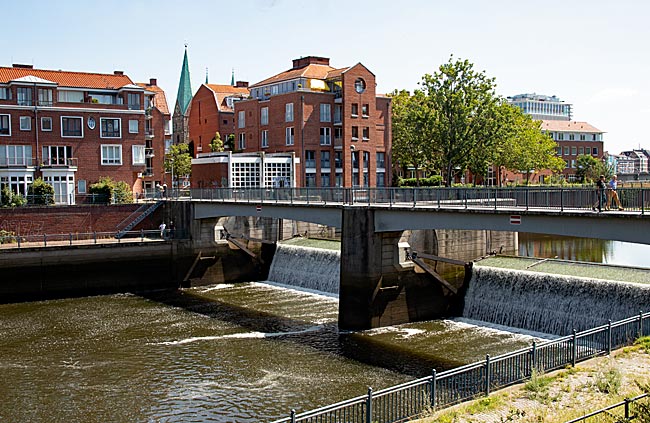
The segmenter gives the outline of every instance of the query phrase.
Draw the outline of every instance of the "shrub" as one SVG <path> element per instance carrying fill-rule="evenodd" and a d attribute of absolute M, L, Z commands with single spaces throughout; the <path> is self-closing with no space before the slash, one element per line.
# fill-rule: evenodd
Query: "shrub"
<path fill-rule="evenodd" d="M 41 178 L 37 178 L 28 188 L 28 197 L 33 204 L 54 204 L 54 196 L 55 192 L 53 186 L 47 183 Z"/>
<path fill-rule="evenodd" d="M 18 207 L 22 206 L 26 204 L 26 199 L 21 194 L 17 194 L 12 191 L 7 185 L 0 190 L 0 207 Z"/>
<path fill-rule="evenodd" d="M 96 194 L 102 196 L 107 203 L 112 201 L 117 204 L 132 203 L 133 201 L 133 195 L 127 183 L 123 181 L 115 181 L 109 177 L 102 177 L 98 182 L 90 186 L 89 191 L 92 194 Z"/>
<path fill-rule="evenodd" d="M 435 175 L 427 178 L 419 178 L 419 186 L 422 187 L 439 186 L 443 185 L 443 177 L 439 175 Z M 418 180 L 415 178 L 399 178 L 398 182 L 398 186 L 403 187 L 418 187 Z"/>

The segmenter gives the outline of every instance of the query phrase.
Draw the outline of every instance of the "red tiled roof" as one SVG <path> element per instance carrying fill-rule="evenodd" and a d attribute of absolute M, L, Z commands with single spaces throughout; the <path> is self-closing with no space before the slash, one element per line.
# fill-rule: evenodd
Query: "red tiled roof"
<path fill-rule="evenodd" d="M 598 129 L 586 122 L 572 121 L 550 120 L 542 120 L 542 125 L 541 129 L 546 131 L 567 132 L 577 132 L 600 133 L 604 132 Z"/>
<path fill-rule="evenodd" d="M 301 77 L 316 79 L 327 79 L 332 71 L 336 71 L 338 70 L 328 65 L 314 64 L 310 64 L 298 69 L 291 69 L 273 76 L 250 86 L 250 88 L 281 82 L 294 79 Z"/>
<path fill-rule="evenodd" d="M 126 85 L 133 84 L 132 80 L 126 75 L 105 74 L 63 71 L 8 67 L 0 67 L 0 83 L 7 83 L 13 80 L 28 76 L 33 76 L 57 83 L 62 87 L 86 88 L 105 89 L 118 89 Z"/>
<path fill-rule="evenodd" d="M 335 69 L 331 71 L 327 74 L 327 79 L 331 79 L 333 78 L 340 77 L 342 73 L 351 68 L 349 67 L 344 67 L 346 68 Z"/>
<path fill-rule="evenodd" d="M 226 111 L 234 111 L 230 106 L 229 108 L 225 99 L 229 96 L 249 96 L 249 89 L 246 87 L 236 87 L 229 85 L 208 84 L 204 84 L 214 93 L 217 105 L 219 110 Z"/>
<path fill-rule="evenodd" d="M 156 108 L 162 113 L 166 115 L 170 114 L 166 98 L 165 92 L 159 87 L 154 85 L 150 85 L 146 83 L 137 83 L 137 85 L 151 92 L 155 92 L 154 99 L 154 103 Z"/>

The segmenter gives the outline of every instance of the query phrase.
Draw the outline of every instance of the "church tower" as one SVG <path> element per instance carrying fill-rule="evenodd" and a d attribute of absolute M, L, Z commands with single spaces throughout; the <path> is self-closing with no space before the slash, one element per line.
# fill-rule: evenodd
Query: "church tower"
<path fill-rule="evenodd" d="M 187 44 L 185 44 L 185 49 L 179 84 L 172 120 L 173 122 L 173 144 L 189 143 L 189 112 L 192 95 L 188 62 L 187 49 Z"/>

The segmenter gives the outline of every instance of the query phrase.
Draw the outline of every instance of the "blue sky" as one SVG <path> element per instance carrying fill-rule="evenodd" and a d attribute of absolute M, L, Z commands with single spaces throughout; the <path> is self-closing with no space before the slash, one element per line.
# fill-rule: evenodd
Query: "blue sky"
<path fill-rule="evenodd" d="M 605 148 L 614 153 L 640 146 L 650 148 L 646 122 L 650 121 L 650 24 L 650 2 L 627 0 L 575 0 L 409 1 L 363 0 L 349 1 L 247 0 L 177 1 L 163 0 L 53 1 L 4 1 L 1 32 L 0 66 L 29 62 L 38 68 L 110 73 L 120 69 L 139 83 L 154 77 L 165 91 L 171 108 L 175 101 L 185 41 L 187 43 L 193 91 L 204 81 L 207 66 L 210 83 L 229 83 L 233 67 L 237 79 L 254 83 L 290 67 L 293 58 L 310 55 L 330 57 L 332 66 L 342 67 L 361 62 L 376 74 L 380 94 L 397 89 L 416 89 L 424 73 L 432 73 L 451 56 L 472 61 L 477 69 L 496 79 L 498 94 L 505 96 L 527 92 L 555 95 L 574 106 L 574 119 L 588 122 L 605 132 Z"/>

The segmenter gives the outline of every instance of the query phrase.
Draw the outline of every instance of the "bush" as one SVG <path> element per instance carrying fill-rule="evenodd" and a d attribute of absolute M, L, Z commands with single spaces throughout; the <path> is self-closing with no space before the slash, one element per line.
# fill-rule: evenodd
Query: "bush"
<path fill-rule="evenodd" d="M 422 187 L 440 186 L 443 185 L 443 177 L 439 175 L 435 175 L 427 178 L 419 178 L 419 186 Z M 398 178 L 398 187 L 418 187 L 418 180 L 415 178 Z"/>
<path fill-rule="evenodd" d="M 17 194 L 10 190 L 10 189 L 7 185 L 0 190 L 0 207 L 19 207 L 25 205 L 27 201 L 21 194 Z"/>
<path fill-rule="evenodd" d="M 28 197 L 33 204 L 43 204 L 45 205 L 54 204 L 54 196 L 55 192 L 53 186 L 45 182 L 44 182 L 42 178 L 38 178 L 28 187 Z"/>
<path fill-rule="evenodd" d="M 16 243 L 15 234 L 15 232 L 8 231 L 4 230 L 0 230 L 0 244 Z"/>
<path fill-rule="evenodd" d="M 126 182 L 122 181 L 117 182 L 108 177 L 103 177 L 96 183 L 91 185 L 89 189 L 90 193 L 102 196 L 106 202 L 113 202 L 118 204 L 133 203 L 133 195 L 129 186 Z"/>

